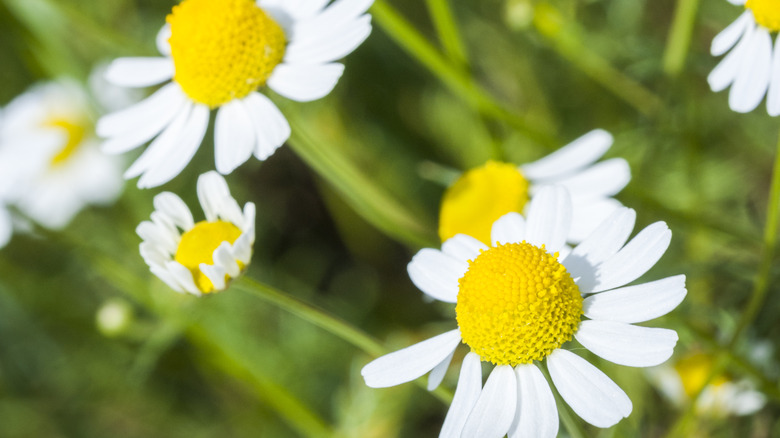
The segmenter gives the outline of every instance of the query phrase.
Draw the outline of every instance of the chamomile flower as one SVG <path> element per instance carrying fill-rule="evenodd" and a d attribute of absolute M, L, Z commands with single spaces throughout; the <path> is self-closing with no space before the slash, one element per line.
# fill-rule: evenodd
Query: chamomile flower
<path fill-rule="evenodd" d="M 190 161 L 205 135 L 211 110 L 216 110 L 215 131 L 215 166 L 220 173 L 228 174 L 254 154 L 257 159 L 264 160 L 286 141 L 290 134 L 290 126 L 276 106 L 258 91 L 266 87 L 287 98 L 302 102 L 323 98 L 334 88 L 344 69 L 342 64 L 334 62 L 352 52 L 367 38 L 371 30 L 370 17 L 366 12 L 373 0 L 310 0 L 185 0 L 174 7 L 158 37 L 158 47 L 163 57 L 117 59 L 108 67 L 107 78 L 113 83 L 129 87 L 144 87 L 169 82 L 139 104 L 103 117 L 98 124 L 98 133 L 107 139 L 103 147 L 107 153 L 124 153 L 154 139 L 142 155 L 124 174 L 128 178 L 139 176 L 138 187 L 145 188 L 161 185 L 176 176 Z"/>
<path fill-rule="evenodd" d="M 144 221 L 135 230 L 143 241 L 140 245 L 140 253 L 152 272 L 174 290 L 198 295 L 222 291 L 228 287 L 230 282 L 241 274 L 250 263 L 255 236 L 255 205 L 249 201 L 242 211 L 230 192 L 224 178 L 212 170 L 200 176 L 197 185 L 197 194 L 206 219 L 196 223 L 189 209 L 177 195 L 169 192 L 158 194 L 154 199 L 155 210 L 151 215 L 151 221 Z"/>
<path fill-rule="evenodd" d="M 621 205 L 613 196 L 625 187 L 631 176 L 628 164 L 620 157 L 594 164 L 611 146 L 613 138 L 607 131 L 594 130 L 540 160 L 519 166 L 491 161 L 482 166 L 466 171 L 444 194 L 440 210 L 439 233 L 442 242 L 458 234 L 467 234 L 486 244 L 490 243 L 491 227 L 497 219 L 509 212 L 523 213 L 531 197 L 543 187 L 554 184 L 566 187 L 571 195 L 574 219 L 567 241 L 576 243 L 587 237 L 592 230 Z"/>
<path fill-rule="evenodd" d="M 636 367 L 654 366 L 670 358 L 679 336 L 671 330 L 633 325 L 666 314 L 679 304 L 686 294 L 683 275 L 626 287 L 656 264 L 670 243 L 671 233 L 663 221 L 650 225 L 625 244 L 634 226 L 635 212 L 625 207 L 617 210 L 567 256 L 560 261 L 558 252 L 565 244 L 573 211 L 566 189 L 557 186 L 541 188 L 530 204 L 526 220 L 517 213 L 508 213 L 493 224 L 490 247 L 472 237 L 460 234 L 444 242 L 441 250 L 422 249 L 407 266 L 411 279 L 422 291 L 433 298 L 455 304 L 457 328 L 417 344 L 379 358 L 361 369 L 368 387 L 389 387 L 415 379 L 430 371 L 429 390 L 439 385 L 459 344 L 463 341 L 470 349 L 463 362 L 455 395 L 441 431 L 440 437 L 555 437 L 559 428 L 556 404 L 550 387 L 538 366 L 545 361 L 554 385 L 566 403 L 585 421 L 599 427 L 609 427 L 630 414 L 633 405 L 625 393 L 600 370 L 562 346 L 573 338 L 596 355 L 618 364 Z M 495 364 L 483 388 L 480 363 L 484 361 Z"/>
<path fill-rule="evenodd" d="M 711 47 L 711 55 L 718 56 L 728 53 L 710 74 L 708 80 L 711 89 L 716 92 L 723 90 L 730 86 L 729 105 L 732 110 L 742 113 L 753 111 L 767 95 L 767 110 L 770 116 L 780 115 L 780 45 L 776 38 L 773 44 L 772 37 L 780 31 L 780 8 L 775 0 L 727 0 L 732 4 L 745 6 L 745 10 L 740 16 L 713 39 Z"/>
<path fill-rule="evenodd" d="M 709 376 L 715 363 L 715 357 L 710 354 L 698 352 L 680 359 L 672 366 L 663 366 L 653 370 L 650 376 L 662 393 L 678 407 L 682 407 L 690 402 L 690 398 L 701 390 L 701 394 L 697 400 L 696 409 L 699 414 L 717 417 L 732 415 L 740 416 L 753 414 L 762 408 L 766 402 L 766 397 L 754 388 L 748 380 L 735 380 L 725 375 L 716 376 L 703 390 L 702 387 Z"/>
<path fill-rule="evenodd" d="M 63 81 L 47 83 L 35 86 L 9 103 L 3 110 L 3 119 L 0 128 L 0 204 L 12 205 L 28 218 L 47 228 L 58 229 L 64 227 L 87 204 L 110 204 L 120 193 L 123 184 L 120 159 L 102 154 L 93 132 L 92 114 L 85 91 L 74 82 Z M 8 235 L 7 211 L 0 211 L 0 235 Z"/>

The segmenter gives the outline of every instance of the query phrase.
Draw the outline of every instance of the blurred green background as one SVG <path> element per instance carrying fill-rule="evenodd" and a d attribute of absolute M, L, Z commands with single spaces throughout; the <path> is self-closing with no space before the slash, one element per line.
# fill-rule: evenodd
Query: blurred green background
<path fill-rule="evenodd" d="M 674 359 L 696 351 L 718 353 L 733 333 L 749 299 L 762 255 L 762 239 L 778 124 L 762 108 L 743 116 L 728 110 L 726 93 L 712 94 L 704 79 L 718 61 L 709 55 L 710 40 L 742 12 L 724 0 L 562 0 L 539 3 L 528 0 L 450 1 L 466 52 L 465 59 L 439 38 L 430 8 L 436 1 L 403 0 L 375 5 L 373 35 L 345 61 L 346 71 L 333 94 L 306 105 L 275 99 L 293 124 L 293 139 L 263 164 L 253 159 L 226 178 L 237 201 L 258 204 L 257 239 L 248 275 L 312 304 L 379 339 L 391 351 L 453 327 L 451 306 L 426 302 L 406 275 L 406 265 L 418 248 L 436 245 L 436 219 L 441 195 L 452 174 L 497 157 L 516 164 L 535 159 L 597 127 L 616 135 L 609 155 L 628 159 L 633 181 L 617 198 L 638 212 L 637 228 L 665 219 L 675 234 L 669 251 L 645 280 L 686 273 L 689 296 L 672 314 L 649 324 L 676 329 L 681 334 Z M 0 253 L 0 437 L 285 437 L 289 436 L 436 437 L 448 406 L 413 383 L 389 389 L 367 389 L 358 372 L 373 356 L 246 291 L 234 289 L 201 299 L 176 294 L 150 274 L 139 254 L 135 226 L 152 212 L 152 197 L 163 189 L 178 193 L 200 217 L 194 186 L 198 174 L 214 168 L 211 130 L 194 160 L 181 175 L 160 189 L 139 191 L 132 180 L 114 207 L 85 209 L 64 232 L 18 233 Z M 1 0 L 0 9 L 0 103 L 4 105 L 34 83 L 67 75 L 85 83 L 94 66 L 120 56 L 154 56 L 154 36 L 175 1 Z M 695 415 L 679 422 L 687 407 L 676 408 L 650 384 L 643 370 L 618 366 L 587 356 L 626 390 L 635 405 L 632 415 L 608 431 L 583 425 L 588 437 L 662 437 L 676 426 L 687 437 L 780 437 L 776 340 L 780 339 L 777 269 L 771 271 L 768 296 L 755 321 L 731 350 L 726 374 L 735 379 L 750 379 L 770 400 L 759 413 L 746 417 Z M 126 326 L 102 331 L 96 317 L 105 305 L 127 317 Z M 435 56 L 409 54 L 416 34 Z M 452 390 L 457 380 L 459 355 L 443 384 Z M 400 31 L 393 10 L 410 22 L 413 32 Z M 758 345 L 771 347 L 759 362 L 752 359 Z"/>

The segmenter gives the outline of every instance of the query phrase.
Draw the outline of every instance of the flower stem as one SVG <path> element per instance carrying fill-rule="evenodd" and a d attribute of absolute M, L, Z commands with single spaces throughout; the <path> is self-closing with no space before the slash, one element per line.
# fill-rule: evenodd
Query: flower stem
<path fill-rule="evenodd" d="M 459 33 L 453 13 L 448 0 L 426 0 L 427 5 L 440 41 L 443 47 L 445 52 L 451 61 L 459 67 L 466 69 L 469 64 L 467 52 Z"/>
<path fill-rule="evenodd" d="M 690 45 L 697 12 L 699 3 L 699 0 L 678 0 L 673 23 L 670 29 L 669 35 L 663 58 L 663 67 L 664 71 L 667 75 L 674 76 L 680 73 L 683 69 Z"/>

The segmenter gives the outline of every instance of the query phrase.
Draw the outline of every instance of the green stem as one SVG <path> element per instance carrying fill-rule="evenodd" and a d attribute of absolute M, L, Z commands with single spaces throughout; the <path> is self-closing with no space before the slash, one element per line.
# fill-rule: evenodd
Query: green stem
<path fill-rule="evenodd" d="M 715 377 L 722 374 L 729 362 L 729 355 L 737 344 L 747 328 L 752 324 L 762 307 L 767 295 L 778 234 L 778 227 L 780 220 L 780 132 L 779 134 L 775 154 L 775 158 L 769 195 L 763 241 L 761 260 L 754 284 L 750 299 L 738 322 L 736 327 L 725 347 L 717 356 L 716 361 L 705 382 L 693 396 L 685 412 L 678 419 L 670 430 L 668 437 L 683 437 L 694 418 L 695 408 L 698 399 L 704 390 Z"/>
<path fill-rule="evenodd" d="M 678 0 L 674 18 L 669 34 L 663 60 L 663 67 L 664 71 L 667 75 L 674 76 L 680 73 L 683 69 L 690 45 L 697 12 L 699 4 L 699 0 Z"/>
<path fill-rule="evenodd" d="M 457 95 L 485 115 L 504 122 L 510 126 L 523 133 L 529 138 L 549 148 L 555 148 L 559 146 L 553 135 L 540 129 L 524 118 L 517 115 L 500 104 L 473 83 L 470 76 L 464 71 L 452 65 L 435 47 L 392 7 L 383 0 L 375 0 L 371 9 L 374 19 L 397 44 L 425 67 Z"/>
<path fill-rule="evenodd" d="M 458 28 L 453 13 L 448 0 L 426 0 L 427 5 L 440 41 L 444 48 L 445 52 L 452 62 L 461 68 L 466 69 L 469 63 L 465 46 L 460 36 Z"/>
<path fill-rule="evenodd" d="M 589 49 L 588 45 L 583 41 L 582 34 L 576 23 L 569 21 L 553 6 L 547 3 L 541 3 L 535 8 L 534 23 L 539 33 L 550 41 L 555 49 L 561 56 L 569 61 L 592 79 L 643 114 L 650 117 L 660 114 L 664 104 L 661 99 L 636 81 L 623 74 L 596 53 Z"/>
<path fill-rule="evenodd" d="M 373 338 L 344 321 L 328 314 L 324 311 L 288 295 L 272 287 L 245 277 L 234 283 L 232 287 L 251 294 L 312 324 L 326 331 L 375 357 L 389 353 L 390 351 Z M 448 404 L 452 399 L 452 393 L 441 386 L 432 392 L 435 397 Z M 424 383 L 419 378 L 416 382 L 419 386 L 425 387 Z"/>

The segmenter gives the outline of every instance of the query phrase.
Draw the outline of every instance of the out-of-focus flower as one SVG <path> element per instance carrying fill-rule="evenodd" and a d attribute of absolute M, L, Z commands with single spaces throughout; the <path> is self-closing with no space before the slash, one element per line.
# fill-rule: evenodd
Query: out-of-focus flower
<path fill-rule="evenodd" d="M 4 108 L 0 134 L 0 204 L 12 205 L 28 218 L 47 228 L 58 229 L 66 226 L 84 206 L 90 204 L 105 204 L 115 201 L 123 185 L 120 159 L 102 154 L 94 135 L 90 107 L 84 90 L 74 82 L 62 81 L 37 85 L 15 99 Z M 10 223 L 7 211 L 0 209 L 0 243 L 8 235 Z"/>
<path fill-rule="evenodd" d="M 672 233 L 662 221 L 648 226 L 626 244 L 635 222 L 635 211 L 621 207 L 564 258 L 558 255 L 568 236 L 572 215 L 571 200 L 565 188 L 555 186 L 541 188 L 531 201 L 526 219 L 516 213 L 508 213 L 493 224 L 490 247 L 469 236 L 459 234 L 444 242 L 441 250 L 424 249 L 416 254 L 408 267 L 410 278 L 426 295 L 455 305 L 458 328 L 425 341 L 376 359 L 361 370 L 368 387 L 389 387 L 418 378 L 431 370 L 428 389 L 434 389 L 441 381 L 460 341 L 471 349 L 464 359 L 455 395 L 441 431 L 441 437 L 556 436 L 559 427 L 556 405 L 550 386 L 535 362 L 545 361 L 553 383 L 566 403 L 585 421 L 599 427 L 609 427 L 630 414 L 633 405 L 625 393 L 601 371 L 577 355 L 561 347 L 573 338 L 597 356 L 621 365 L 643 367 L 658 365 L 670 357 L 679 336 L 672 330 L 632 325 L 658 317 L 674 309 L 686 295 L 684 275 L 626 287 L 651 268 L 668 248 Z M 495 364 L 483 388 L 481 361 Z"/>
<path fill-rule="evenodd" d="M 125 300 L 114 298 L 106 301 L 98 310 L 96 314 L 96 325 L 99 331 L 106 336 L 110 337 L 117 336 L 125 332 L 131 324 L 133 320 L 133 310 L 131 305 Z"/>
<path fill-rule="evenodd" d="M 199 176 L 197 187 L 198 197 L 207 220 L 195 223 L 190 210 L 178 196 L 169 192 L 163 192 L 154 198 L 155 211 L 151 215 L 151 221 L 144 221 L 137 228 L 136 232 L 144 240 L 140 245 L 140 253 L 154 274 L 176 291 L 187 292 L 197 295 L 221 291 L 227 288 L 231 280 L 240 275 L 250 263 L 255 236 L 255 205 L 249 201 L 242 211 L 230 192 L 224 178 L 216 172 L 212 171 Z"/>
<path fill-rule="evenodd" d="M 761 409 L 766 404 L 766 397 L 760 392 L 755 390 L 749 381 L 745 380 L 735 381 L 724 375 L 715 377 L 703 390 L 696 403 L 696 409 L 700 414 L 720 417 L 730 415 L 750 415 Z M 649 371 L 651 379 L 663 394 L 680 408 L 690 401 L 691 397 L 699 391 L 705 383 L 714 365 L 714 356 L 703 353 L 696 353 L 681 359 L 672 366 L 665 365 Z"/>
<path fill-rule="evenodd" d="M 767 95 L 767 111 L 772 116 L 780 115 L 780 45 L 777 40 L 773 43 L 771 35 L 780 31 L 780 8 L 775 0 L 728 0 L 731 4 L 744 5 L 746 10 L 737 19 L 714 38 L 711 47 L 711 55 L 718 56 L 728 53 L 710 74 L 708 80 L 711 89 L 716 92 L 723 90 L 730 86 L 729 105 L 732 110 L 742 113 L 753 111 Z"/>
<path fill-rule="evenodd" d="M 446 191 L 442 201 L 439 224 L 439 236 L 443 242 L 459 233 L 474 237 L 486 244 L 490 243 L 491 227 L 497 219 L 510 212 L 522 213 L 531 197 L 544 186 L 559 185 L 566 187 L 571 195 L 573 210 L 573 222 L 567 240 L 574 243 L 580 242 L 607 217 L 622 205 L 612 197 L 625 187 L 631 177 L 629 166 L 621 157 L 594 164 L 611 146 L 613 138 L 607 131 L 594 130 L 553 153 L 537 161 L 519 166 L 491 161 L 480 167 L 467 171 Z"/>
<path fill-rule="evenodd" d="M 285 97 L 300 102 L 322 98 L 333 90 L 345 67 L 335 61 L 354 51 L 368 36 L 371 30 L 371 16 L 365 13 L 374 0 L 338 0 L 328 5 L 328 0 L 185 0 L 173 9 L 158 37 L 158 47 L 163 57 L 149 58 L 119 58 L 110 65 L 106 76 L 110 82 L 128 87 L 144 87 L 171 81 L 145 100 L 124 110 L 105 116 L 98 122 L 98 134 L 108 139 L 102 146 L 107 153 L 123 153 L 154 139 L 144 153 L 124 174 L 128 178 L 139 176 L 138 186 L 144 188 L 158 186 L 175 177 L 189 162 L 201 143 L 208 125 L 210 110 L 217 109 L 215 128 L 215 165 L 219 173 L 228 174 L 254 154 L 257 159 L 264 160 L 286 141 L 290 134 L 289 124 L 275 105 L 257 90 L 265 86 Z"/>

